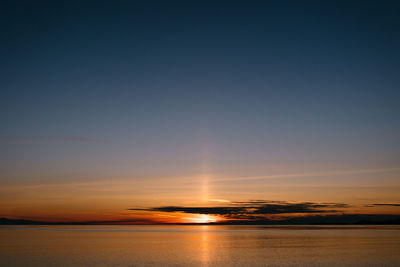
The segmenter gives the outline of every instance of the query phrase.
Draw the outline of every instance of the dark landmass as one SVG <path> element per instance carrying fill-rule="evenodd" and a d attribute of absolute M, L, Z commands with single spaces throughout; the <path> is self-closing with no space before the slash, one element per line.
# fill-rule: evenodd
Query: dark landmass
<path fill-rule="evenodd" d="M 91 225 L 91 223 L 87 222 L 52 222 L 36 221 L 30 220 L 16 219 L 0 218 L 0 225 Z"/>
<path fill-rule="evenodd" d="M 117 221 L 99 221 L 77 222 L 50 222 L 16 219 L 0 218 L 0 225 L 400 225 L 400 215 L 386 215 L 380 214 L 376 215 L 366 214 L 344 214 L 340 215 L 318 215 L 295 217 L 282 220 L 270 220 L 266 219 L 258 220 L 230 220 L 218 222 L 206 223 L 163 223 L 148 221 L 123 220 Z"/>

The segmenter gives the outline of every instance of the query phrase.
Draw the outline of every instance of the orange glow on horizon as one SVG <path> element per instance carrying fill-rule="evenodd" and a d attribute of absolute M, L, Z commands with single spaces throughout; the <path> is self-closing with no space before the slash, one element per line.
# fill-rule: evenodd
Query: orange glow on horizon
<path fill-rule="evenodd" d="M 219 220 L 216 216 L 212 216 L 204 214 L 201 214 L 194 217 L 188 218 L 188 221 L 191 223 L 210 223 L 219 221 Z"/>

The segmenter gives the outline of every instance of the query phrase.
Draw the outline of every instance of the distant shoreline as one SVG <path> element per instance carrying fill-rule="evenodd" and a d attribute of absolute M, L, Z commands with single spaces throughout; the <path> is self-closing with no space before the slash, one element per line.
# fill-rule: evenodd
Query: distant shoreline
<path fill-rule="evenodd" d="M 400 225 L 400 216 L 394 216 L 397 218 L 392 218 L 388 220 L 377 221 L 369 220 L 371 221 L 364 220 L 352 223 L 338 222 L 333 221 L 329 222 L 314 222 L 302 223 L 298 222 L 282 221 L 277 222 L 267 221 L 228 221 L 222 222 L 200 223 L 142 223 L 131 221 L 104 221 L 82 222 L 48 222 L 28 220 L 11 219 L 5 218 L 0 218 L 0 225 L 19 225 L 23 226 L 40 225 L 44 226 L 47 225 L 75 225 L 79 226 L 90 225 L 99 225 L 97 226 L 106 225 L 119 225 L 123 226 L 136 225 L 148 226 L 153 225 L 166 226 L 170 225 L 191 226 L 199 225 L 200 226 L 204 225 L 239 226 L 252 226 L 250 225 L 259 226 L 327 226 L 331 225 L 338 226 L 357 226 L 380 225 Z"/>

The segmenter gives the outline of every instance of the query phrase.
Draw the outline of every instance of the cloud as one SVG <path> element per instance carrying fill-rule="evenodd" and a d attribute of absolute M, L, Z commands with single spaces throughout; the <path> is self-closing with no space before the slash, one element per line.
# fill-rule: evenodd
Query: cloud
<path fill-rule="evenodd" d="M 78 142 L 95 143 L 103 143 L 107 142 L 105 140 L 89 138 L 76 136 L 68 136 L 64 137 L 58 138 L 59 141 L 72 142 Z"/>
<path fill-rule="evenodd" d="M 400 203 L 378 203 L 374 204 L 370 204 L 373 206 L 391 206 L 400 207 Z"/>
<path fill-rule="evenodd" d="M 208 199 L 205 201 L 212 202 L 218 202 L 229 203 L 230 201 L 229 200 L 221 199 Z"/>
<path fill-rule="evenodd" d="M 312 215 L 296 217 L 289 218 L 282 220 L 288 224 L 400 224 L 400 216 L 395 214 L 330 214 L 328 215 Z"/>
<path fill-rule="evenodd" d="M 105 140 L 85 137 L 79 136 L 62 136 L 60 137 L 41 137 L 19 138 L 1 138 L 0 140 L 0 144 L 24 145 L 39 144 L 44 144 L 61 143 L 68 142 L 89 143 L 106 143 L 107 141 Z"/>
<path fill-rule="evenodd" d="M 146 224 L 162 224 L 162 222 L 156 220 L 139 218 L 133 219 L 120 220 L 98 221 L 58 221 L 60 222 L 52 221 L 38 221 L 23 219 L 18 219 L 0 218 L 0 225 L 111 225 L 132 225 L 137 224 L 141 225 Z"/>
<path fill-rule="evenodd" d="M 228 206 L 213 207 L 201 206 L 196 207 L 184 206 L 165 206 L 141 209 L 134 208 L 128 209 L 131 210 L 152 211 L 159 212 L 180 212 L 194 214 L 219 215 L 227 218 L 244 219 L 258 219 L 267 215 L 282 214 L 307 213 L 333 213 L 342 211 L 343 207 L 347 209 L 348 205 L 343 203 L 324 203 L 304 202 L 296 203 L 281 201 L 252 200 L 245 202 L 232 202 L 232 204 Z"/>
<path fill-rule="evenodd" d="M 225 215 L 241 213 L 245 211 L 242 207 L 192 207 L 172 206 L 165 206 L 161 207 L 156 207 L 148 209 L 127 209 L 130 210 L 139 210 L 150 211 L 171 212 L 179 212 L 197 214 L 206 214 L 221 215 Z"/>
<path fill-rule="evenodd" d="M 261 176 L 239 177 L 235 177 L 217 178 L 213 181 L 225 182 L 223 181 L 238 181 L 259 180 L 289 178 L 315 177 L 324 176 L 345 176 L 352 175 L 369 174 L 378 173 L 393 172 L 400 171 L 400 167 L 392 167 L 390 168 L 385 168 L 365 169 L 343 170 L 322 171 L 320 172 L 296 173 L 283 174 L 265 175 Z"/>

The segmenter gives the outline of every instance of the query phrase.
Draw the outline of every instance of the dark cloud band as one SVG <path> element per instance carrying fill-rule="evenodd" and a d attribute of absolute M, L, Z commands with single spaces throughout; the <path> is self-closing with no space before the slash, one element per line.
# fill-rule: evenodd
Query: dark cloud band
<path fill-rule="evenodd" d="M 340 209 L 348 207 L 348 204 L 338 203 L 317 203 L 309 202 L 293 203 L 281 201 L 271 201 L 255 200 L 257 201 L 239 202 L 233 202 L 230 206 L 212 207 L 204 207 L 168 206 L 155 207 L 146 209 L 137 209 L 133 208 L 128 210 L 142 210 L 147 211 L 170 212 L 179 212 L 195 214 L 222 215 L 232 218 L 237 218 L 249 216 L 280 214 L 301 213 L 333 213 L 341 211 Z"/>

